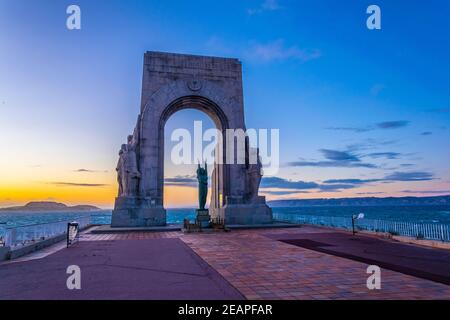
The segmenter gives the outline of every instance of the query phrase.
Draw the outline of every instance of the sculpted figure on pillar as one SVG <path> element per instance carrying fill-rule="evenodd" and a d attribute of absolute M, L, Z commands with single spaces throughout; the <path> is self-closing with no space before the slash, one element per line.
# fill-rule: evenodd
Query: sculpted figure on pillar
<path fill-rule="evenodd" d="M 253 200 L 258 196 L 258 192 L 260 184 L 262 177 L 262 164 L 259 155 L 259 149 L 255 148 L 249 148 L 249 152 L 256 153 L 256 163 L 249 163 L 247 167 L 246 174 L 247 196 L 248 200 Z"/>
<path fill-rule="evenodd" d="M 140 176 L 140 172 L 138 171 L 137 158 L 135 149 L 135 145 L 133 142 L 133 136 L 128 136 L 128 144 L 123 144 L 119 153 L 119 160 L 117 165 L 116 170 L 118 174 L 119 192 L 119 196 L 129 197 L 138 196 L 138 188 Z"/>
<path fill-rule="evenodd" d="M 125 174 L 124 165 L 124 159 L 125 155 L 124 154 L 126 151 L 126 145 L 124 144 L 123 143 L 119 152 L 119 159 L 116 167 L 117 175 L 117 179 L 119 187 L 118 195 L 119 197 L 124 195 L 124 187 L 125 183 L 124 178 Z"/>

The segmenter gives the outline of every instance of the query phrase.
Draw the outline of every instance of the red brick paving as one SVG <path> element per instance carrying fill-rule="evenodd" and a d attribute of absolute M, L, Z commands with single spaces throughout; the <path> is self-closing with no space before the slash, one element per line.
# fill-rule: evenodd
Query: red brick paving
<path fill-rule="evenodd" d="M 381 290 L 370 290 L 366 288 L 367 273 L 366 275 L 367 264 L 294 246 L 267 237 L 263 234 L 327 232 L 331 230 L 309 227 L 302 228 L 284 229 L 234 230 L 228 233 L 216 233 L 184 234 L 177 232 L 106 234 L 99 235 L 89 234 L 82 237 L 82 241 L 133 239 L 146 239 L 172 237 L 178 237 L 190 247 L 205 261 L 224 277 L 248 299 L 405 299 L 450 299 L 450 286 L 406 275 L 393 271 L 382 269 L 381 276 Z"/>

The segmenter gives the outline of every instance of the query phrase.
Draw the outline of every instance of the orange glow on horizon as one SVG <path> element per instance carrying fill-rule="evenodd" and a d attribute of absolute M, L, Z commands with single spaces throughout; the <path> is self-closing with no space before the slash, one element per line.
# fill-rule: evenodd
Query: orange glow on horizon
<path fill-rule="evenodd" d="M 51 182 L 7 183 L 0 184 L 0 207 L 19 206 L 24 205 L 31 201 L 51 201 L 60 202 L 70 206 L 84 204 L 97 206 L 103 209 L 113 209 L 115 197 L 117 196 L 117 184 L 114 177 L 110 176 L 108 181 L 103 186 L 92 186 L 60 185 Z M 350 190 L 345 190 L 341 192 L 317 192 L 311 191 L 307 193 L 292 193 L 284 195 L 273 195 L 264 192 L 268 190 L 260 190 L 260 194 L 266 196 L 267 200 L 317 199 L 322 198 L 376 197 L 424 196 L 437 194 L 420 194 L 419 190 L 417 194 L 406 193 L 397 190 L 403 190 L 408 189 L 408 183 L 395 183 L 381 187 L 379 185 L 375 188 L 358 188 Z M 164 207 L 171 208 L 196 207 L 198 202 L 197 188 L 188 186 L 164 186 Z M 446 184 L 441 185 L 430 184 L 427 190 L 445 190 Z M 209 188 L 208 193 L 208 203 L 209 203 L 211 191 Z M 270 189 L 273 191 L 282 191 L 282 189 Z"/>
<path fill-rule="evenodd" d="M 198 192 L 196 187 L 180 186 L 164 186 L 164 203 L 166 208 L 175 208 L 192 207 L 196 207 L 198 204 Z M 207 206 L 209 203 L 211 190 L 209 187 L 208 191 Z"/>
<path fill-rule="evenodd" d="M 18 184 L 5 186 L 5 185 L 0 186 L 0 207 L 20 206 L 32 201 L 51 201 L 60 202 L 70 206 L 84 204 L 97 206 L 103 209 L 109 209 L 114 207 L 114 200 L 117 195 L 117 184 L 91 187 L 63 185 L 55 185 L 48 183 L 31 183 L 29 184 Z M 166 186 L 164 189 L 164 203 L 166 208 L 195 207 L 197 203 L 197 190 L 195 187 L 175 186 Z"/>
<path fill-rule="evenodd" d="M 23 205 L 31 201 L 51 201 L 60 202 L 70 206 L 82 204 L 97 206 L 101 208 L 112 208 L 117 190 L 116 186 L 106 185 L 108 186 L 94 187 L 64 186 L 55 186 L 51 184 L 39 183 L 26 185 L 17 185 L 5 187 L 6 186 L 0 186 L 0 207 L 17 206 Z"/>

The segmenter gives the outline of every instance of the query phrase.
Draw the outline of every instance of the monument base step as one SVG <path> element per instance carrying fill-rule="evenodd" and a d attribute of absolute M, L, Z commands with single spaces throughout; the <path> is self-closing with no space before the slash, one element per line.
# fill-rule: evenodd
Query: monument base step
<path fill-rule="evenodd" d="M 193 229 L 188 229 L 182 228 L 182 230 L 180 230 L 184 233 L 215 233 L 228 232 L 231 230 L 228 228 L 220 229 L 208 227 L 208 228 L 197 229 L 191 230 Z"/>
<path fill-rule="evenodd" d="M 139 227 L 153 227 L 166 226 L 166 210 L 161 207 L 156 207 L 154 208 L 124 208 L 114 209 L 112 213 L 112 217 L 111 226 L 116 227 L 122 228 L 124 227 L 128 228 Z"/>
<path fill-rule="evenodd" d="M 90 231 L 90 233 L 97 234 L 125 233 L 134 232 L 168 232 L 183 231 L 183 226 L 180 224 L 169 224 L 165 226 L 145 227 L 112 227 L 109 225 L 105 225 L 97 227 Z M 226 232 L 231 230 L 246 229 L 261 229 L 284 228 L 290 228 L 301 227 L 301 225 L 299 224 L 280 222 L 272 222 L 274 223 L 266 224 L 242 225 L 236 224 L 226 225 L 226 229 L 222 229 L 206 228 L 199 231 L 203 233 L 207 233 Z"/>
<path fill-rule="evenodd" d="M 273 223 L 273 218 L 272 209 L 264 203 L 257 203 L 253 204 L 236 204 L 226 205 L 221 208 L 212 208 L 211 212 L 214 219 L 215 218 L 219 218 L 224 219 L 226 225 L 262 225 L 266 224 L 269 225 Z"/>
<path fill-rule="evenodd" d="M 274 222 L 267 224 L 255 224 L 251 225 L 239 224 L 227 224 L 226 227 L 227 228 L 231 230 L 246 229 L 262 229 L 283 228 L 298 228 L 302 226 L 301 224 L 292 223 L 284 222 L 278 222 L 274 221 Z"/>
<path fill-rule="evenodd" d="M 91 233 L 95 234 L 110 233 L 117 233 L 140 232 L 164 232 L 181 231 L 183 225 L 179 224 L 169 224 L 164 226 L 142 227 L 111 227 L 110 225 L 106 225 L 100 226 L 92 230 Z"/>

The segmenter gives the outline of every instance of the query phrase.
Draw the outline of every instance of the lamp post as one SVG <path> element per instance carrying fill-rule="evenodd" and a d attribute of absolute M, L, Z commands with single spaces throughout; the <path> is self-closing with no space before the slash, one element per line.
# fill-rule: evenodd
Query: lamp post
<path fill-rule="evenodd" d="M 352 215 L 352 231 L 353 237 L 356 233 L 355 228 L 355 221 L 359 219 L 363 219 L 364 217 L 364 213 L 360 213 L 357 215 Z"/>

